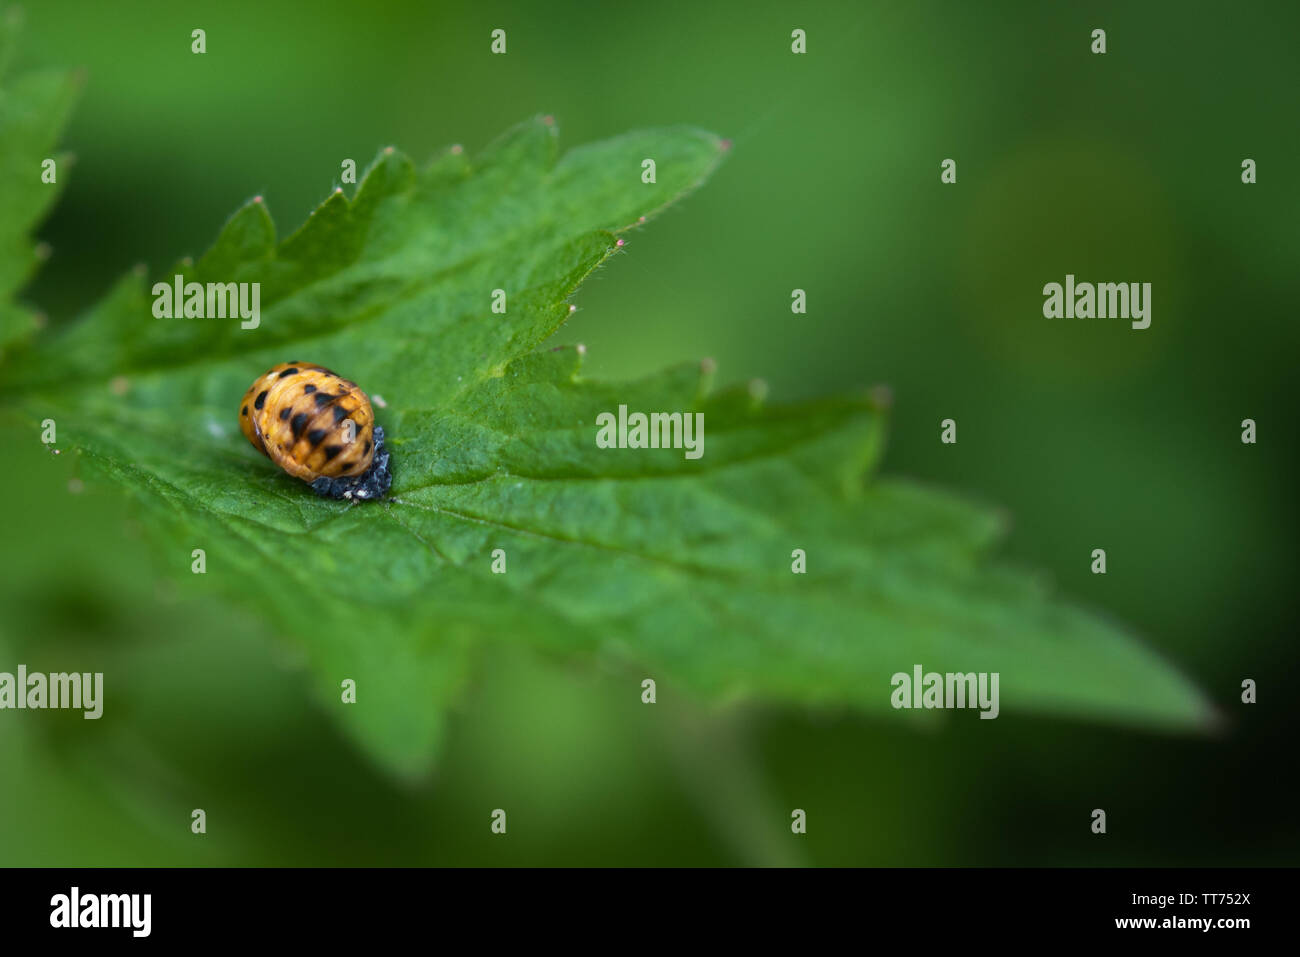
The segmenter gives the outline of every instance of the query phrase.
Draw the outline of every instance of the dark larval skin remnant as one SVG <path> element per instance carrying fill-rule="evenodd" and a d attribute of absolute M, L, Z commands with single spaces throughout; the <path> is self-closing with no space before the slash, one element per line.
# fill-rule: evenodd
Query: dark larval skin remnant
<path fill-rule="evenodd" d="M 376 425 L 374 429 L 374 458 L 369 468 L 359 475 L 334 478 L 320 477 L 311 483 L 311 488 L 321 497 L 350 500 L 366 500 L 383 498 L 391 486 L 392 476 L 389 466 L 390 457 L 385 447 L 383 427 Z"/>

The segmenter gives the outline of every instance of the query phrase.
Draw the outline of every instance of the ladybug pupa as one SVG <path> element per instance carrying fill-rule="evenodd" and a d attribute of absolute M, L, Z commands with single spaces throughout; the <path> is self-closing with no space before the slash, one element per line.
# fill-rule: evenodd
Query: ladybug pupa
<path fill-rule="evenodd" d="M 253 446 L 294 477 L 308 483 L 319 496 L 338 499 L 366 500 L 383 498 L 392 481 L 382 427 L 376 424 L 369 397 L 354 383 L 319 365 L 299 362 L 280 363 L 259 377 L 244 395 L 239 412 L 240 429 Z"/>

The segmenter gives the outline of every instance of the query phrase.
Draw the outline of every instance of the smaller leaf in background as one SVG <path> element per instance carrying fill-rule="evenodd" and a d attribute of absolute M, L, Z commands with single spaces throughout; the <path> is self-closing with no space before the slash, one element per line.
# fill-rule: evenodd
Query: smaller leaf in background
<path fill-rule="evenodd" d="M 7 348 L 24 342 L 37 329 L 34 312 L 12 301 L 22 286 L 30 279 L 47 251 L 33 243 L 29 234 L 57 200 L 72 160 L 69 154 L 56 152 L 57 140 L 75 101 L 81 82 L 75 74 L 51 71 L 27 74 L 10 80 L 6 76 L 21 22 L 20 8 L 0 8 L 0 363 Z M 43 181 L 45 160 L 54 160 L 53 183 Z"/>

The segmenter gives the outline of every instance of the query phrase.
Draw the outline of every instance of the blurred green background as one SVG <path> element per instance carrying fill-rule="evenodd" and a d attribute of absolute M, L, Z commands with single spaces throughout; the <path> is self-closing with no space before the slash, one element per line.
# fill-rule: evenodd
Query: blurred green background
<path fill-rule="evenodd" d="M 61 202 L 40 233 L 54 254 L 26 295 L 60 325 L 94 302 L 123 270 L 202 252 L 228 214 L 253 194 L 264 195 L 284 237 L 335 184 L 344 157 L 364 165 L 389 142 L 420 158 L 453 141 L 472 152 L 532 113 L 554 113 L 567 147 L 643 126 L 691 123 L 735 139 L 731 158 L 705 187 L 630 241 L 629 253 L 589 280 L 562 340 L 588 345 L 588 375 L 620 378 L 702 355 L 718 359 L 720 380 L 765 377 L 774 401 L 887 382 L 896 400 L 884 470 L 947 486 L 1006 507 L 1014 523 L 1004 554 L 1050 574 L 1071 597 L 1130 624 L 1219 703 L 1228 722 L 1218 737 L 1177 737 L 1006 713 L 995 723 L 948 715 L 927 730 L 840 713 L 746 706 L 715 710 L 663 696 L 653 709 L 628 696 L 626 673 L 540 661 L 501 638 L 457 712 L 438 772 L 415 786 L 387 779 L 343 738 L 311 695 L 303 666 L 261 622 L 204 595 L 186 565 L 163 564 L 115 491 L 96 485 L 68 494 L 69 459 L 52 460 L 26 430 L 3 423 L 10 499 L 0 554 L 0 667 L 112 671 L 118 677 L 101 721 L 61 712 L 0 712 L 0 864 L 1296 864 L 1300 829 L 1281 771 L 1296 761 L 1295 446 L 1300 170 L 1300 6 L 1286 1 L 1235 10 L 1216 4 L 871 3 L 531 3 L 41 2 L 30 5 L 16 69 L 86 67 L 86 90 L 63 144 L 77 155 Z M 1153 282 L 1153 325 L 1042 319 L 1042 286 L 1071 272 L 1081 280 Z M 508 809 L 509 838 L 491 836 L 489 813 Z M 1088 573 L 1092 548 L 1107 548 L 1109 574 Z M 940 445 L 939 421 L 958 420 L 959 444 Z M 1260 703 L 1239 704 L 1242 678 L 1259 681 Z M 808 315 L 790 315 L 791 289 L 808 290 Z M 809 812 L 807 836 L 789 834 L 793 807 Z M 1239 442 L 1242 418 L 1258 420 L 1259 445 Z M 1108 810 L 1109 834 L 1089 833 L 1092 808 Z M 489 54 L 489 32 L 507 30 L 508 54 Z M 940 185 L 940 161 L 957 160 L 958 184 Z M 208 834 L 190 835 L 193 807 L 207 810 Z M 808 54 L 789 53 L 794 27 L 808 31 Z M 190 30 L 206 29 L 208 53 L 190 54 Z M 1258 161 L 1258 185 L 1240 183 L 1244 157 Z M 1107 29 L 1108 53 L 1089 53 L 1094 27 Z"/>

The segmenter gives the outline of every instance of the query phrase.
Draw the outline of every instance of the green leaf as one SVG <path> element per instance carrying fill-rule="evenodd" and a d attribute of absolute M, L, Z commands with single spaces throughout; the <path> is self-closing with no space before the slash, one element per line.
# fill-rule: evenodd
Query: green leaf
<path fill-rule="evenodd" d="M 74 74 L 50 72 L 25 75 L 12 82 L 4 82 L 21 21 L 19 8 L 0 10 L 0 362 L 7 348 L 25 341 L 37 328 L 36 314 L 12 301 L 21 286 L 29 280 L 46 252 L 31 241 L 30 232 L 56 201 L 71 157 L 54 151 L 61 130 L 72 107 L 80 83 Z M 42 182 L 42 163 L 49 158 L 55 161 L 55 183 Z"/>
<path fill-rule="evenodd" d="M 397 773 L 422 774 L 435 758 L 445 714 L 494 643 L 523 643 L 564 658 L 613 658 L 640 675 L 714 701 L 745 697 L 890 713 L 890 676 L 920 663 L 928 670 L 999 672 L 1003 714 L 1042 711 L 1171 728 L 1204 726 L 1212 712 L 1195 687 L 1117 626 L 1062 603 L 1032 576 L 997 564 L 988 553 L 1002 531 L 996 515 L 941 492 L 868 476 L 882 451 L 886 402 L 881 392 L 770 406 L 749 385 L 714 390 L 711 363 L 683 365 L 630 383 L 602 383 L 582 376 L 582 348 L 544 346 L 570 313 L 569 300 L 585 277 L 623 252 L 619 238 L 705 180 L 727 151 L 715 136 L 685 127 L 637 132 L 558 155 L 554 124 L 540 118 L 513 129 L 475 160 L 453 149 L 419 169 L 397 150 L 382 150 L 351 199 L 337 191 L 283 242 L 260 198 L 236 212 L 202 260 L 163 271 L 157 281 L 261 282 L 261 325 L 243 330 L 238 320 L 153 318 L 150 285 L 141 272 L 127 276 L 77 324 L 0 368 L 0 392 L 34 423 L 51 416 L 95 477 L 138 496 L 172 559 L 187 565 L 191 547 L 207 550 L 205 586 L 223 591 L 266 617 L 307 652 L 325 706 L 377 760 Z M 385 398 L 376 415 L 390 437 L 395 480 L 386 502 L 358 504 L 321 500 L 256 453 L 237 430 L 237 404 L 248 384 L 270 365 L 290 359 L 323 363 Z M 704 456 L 691 460 L 679 449 L 598 449 L 596 416 L 622 406 L 645 412 L 702 412 Z M 339 706 L 340 681 L 357 680 L 358 704 Z M 508 312 L 490 311 L 493 289 L 507 290 Z M 645 157 L 657 160 L 657 183 L 640 180 Z M 795 548 L 807 552 L 807 574 L 790 571 Z M 495 548 L 506 552 L 506 574 L 491 571 Z"/>

